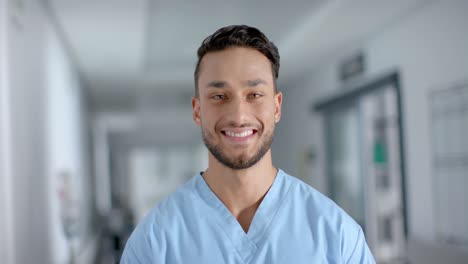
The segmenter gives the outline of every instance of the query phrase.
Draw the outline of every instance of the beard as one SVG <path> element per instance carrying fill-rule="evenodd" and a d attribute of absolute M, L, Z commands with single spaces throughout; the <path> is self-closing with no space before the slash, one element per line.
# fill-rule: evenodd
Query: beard
<path fill-rule="evenodd" d="M 202 137 L 205 145 L 212 155 L 221 163 L 227 167 L 234 170 L 240 170 L 249 168 L 254 165 L 263 158 L 270 148 L 273 140 L 274 130 L 274 126 L 271 133 L 266 132 L 263 139 L 261 140 L 260 144 L 255 151 L 254 155 L 250 156 L 242 154 L 242 155 L 235 157 L 231 157 L 224 152 L 221 147 L 220 144 L 216 145 L 213 141 L 213 135 L 206 132 L 202 126 Z"/>

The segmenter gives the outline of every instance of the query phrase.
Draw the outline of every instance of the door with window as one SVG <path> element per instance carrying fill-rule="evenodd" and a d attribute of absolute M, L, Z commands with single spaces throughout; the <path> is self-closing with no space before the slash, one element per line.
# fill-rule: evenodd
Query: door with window
<path fill-rule="evenodd" d="M 325 122 L 326 148 L 327 157 L 326 163 L 329 191 L 330 197 L 358 222 L 364 229 L 368 243 L 378 263 L 398 263 L 403 260 L 405 253 L 405 221 L 404 176 L 402 129 L 400 115 L 400 105 L 398 79 L 396 73 L 382 78 L 371 81 L 344 93 L 334 96 L 319 104 L 317 108 L 323 113 Z"/>

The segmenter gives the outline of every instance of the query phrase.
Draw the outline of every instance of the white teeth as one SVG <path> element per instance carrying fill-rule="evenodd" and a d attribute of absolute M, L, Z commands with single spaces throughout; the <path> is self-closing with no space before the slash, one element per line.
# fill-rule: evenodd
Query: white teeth
<path fill-rule="evenodd" d="M 249 136 L 253 134 L 253 130 L 249 130 L 241 133 L 236 133 L 229 131 L 225 131 L 226 135 L 230 136 L 231 137 L 239 137 L 237 138 L 245 137 Z"/>

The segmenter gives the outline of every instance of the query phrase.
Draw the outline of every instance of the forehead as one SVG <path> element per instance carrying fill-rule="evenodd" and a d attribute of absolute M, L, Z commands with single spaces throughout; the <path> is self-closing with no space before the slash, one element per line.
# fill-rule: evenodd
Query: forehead
<path fill-rule="evenodd" d="M 232 47 L 219 51 L 209 52 L 203 57 L 200 64 L 199 79 L 201 83 L 206 79 L 217 78 L 242 77 L 248 78 L 251 77 L 259 77 L 265 75 L 270 75 L 272 80 L 272 70 L 271 63 L 267 57 L 260 52 L 252 48 L 242 47 Z"/>

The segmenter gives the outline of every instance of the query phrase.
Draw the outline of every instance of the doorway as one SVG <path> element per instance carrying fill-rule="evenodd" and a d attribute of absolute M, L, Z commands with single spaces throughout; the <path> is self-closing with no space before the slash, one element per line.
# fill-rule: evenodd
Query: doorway
<path fill-rule="evenodd" d="M 326 169 L 328 181 L 328 189 L 330 197 L 362 226 L 366 234 L 367 240 L 378 263 L 398 263 L 404 259 L 405 253 L 406 229 L 405 196 L 404 175 L 403 128 L 401 120 L 401 99 L 398 73 L 391 73 L 344 89 L 339 93 L 320 102 L 315 107 L 323 116 L 326 139 Z"/>

